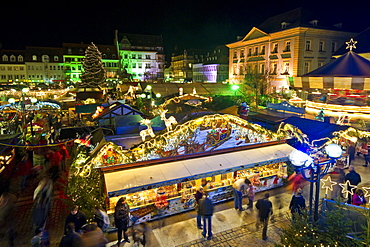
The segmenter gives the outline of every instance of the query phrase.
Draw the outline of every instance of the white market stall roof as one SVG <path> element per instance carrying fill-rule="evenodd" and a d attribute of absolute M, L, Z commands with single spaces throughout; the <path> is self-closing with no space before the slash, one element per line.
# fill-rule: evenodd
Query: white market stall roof
<path fill-rule="evenodd" d="M 290 154 L 295 149 L 287 144 L 278 144 L 269 146 L 246 150 L 196 158 L 172 162 L 125 170 L 109 172 L 104 173 L 106 188 L 109 197 L 114 197 L 126 194 L 173 184 L 212 176 L 229 172 L 232 172 L 253 167 L 287 161 Z"/>

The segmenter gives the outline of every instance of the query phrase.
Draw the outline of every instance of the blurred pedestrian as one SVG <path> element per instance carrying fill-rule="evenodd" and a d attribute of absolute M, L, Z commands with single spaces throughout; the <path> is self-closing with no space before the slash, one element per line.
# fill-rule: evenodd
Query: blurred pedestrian
<path fill-rule="evenodd" d="M 9 185 L 10 187 L 9 180 L 1 183 L 0 184 L 0 234 L 5 235 L 7 235 L 8 241 L 8 246 L 13 247 L 14 245 L 15 233 L 14 229 L 15 229 L 14 219 L 15 213 L 15 204 L 17 200 L 17 198 L 14 194 L 10 193 L 9 192 Z M 2 244 L 6 245 L 5 243 Z"/>
<path fill-rule="evenodd" d="M 145 223 L 141 223 L 133 229 L 133 236 L 134 246 L 137 247 L 141 246 L 145 247 L 146 243 L 146 235 L 147 227 Z"/>
<path fill-rule="evenodd" d="M 67 227 L 68 223 L 72 222 L 75 226 L 75 230 L 77 233 L 81 233 L 82 226 L 86 224 L 87 220 L 85 213 L 79 210 L 79 206 L 78 205 L 74 205 L 73 207 L 72 205 L 70 212 L 66 218 L 64 229 L 66 235 L 67 233 Z"/>
<path fill-rule="evenodd" d="M 264 198 L 258 200 L 256 204 L 256 208 L 258 209 L 258 218 L 256 223 L 256 227 L 258 231 L 261 222 L 263 226 L 262 234 L 262 238 L 263 240 L 267 240 L 267 231 L 269 219 L 270 217 L 273 213 L 272 204 L 270 200 L 269 202 L 269 193 L 264 194 Z"/>
<path fill-rule="evenodd" d="M 293 219 L 295 219 L 296 215 L 301 215 L 304 213 L 302 212 L 306 207 L 306 205 L 305 200 L 302 194 L 303 194 L 303 191 L 300 187 L 298 190 L 297 188 L 296 194 L 292 196 L 292 198 L 290 202 L 289 208 L 292 214 Z"/>
<path fill-rule="evenodd" d="M 51 173 L 47 172 L 40 181 L 37 187 L 34 192 L 33 199 L 34 200 L 33 205 L 32 213 L 33 221 L 33 226 L 34 230 L 38 229 L 42 231 L 45 227 L 48 216 L 51 206 L 52 201 L 53 185 L 53 180 L 51 177 Z"/>
<path fill-rule="evenodd" d="M 94 220 L 97 224 L 100 229 L 105 233 L 108 228 L 110 225 L 110 221 L 108 216 L 106 212 L 98 206 L 94 207 Z"/>
<path fill-rule="evenodd" d="M 72 222 L 71 222 L 67 224 L 66 228 L 67 232 L 65 236 L 63 236 L 59 245 L 59 247 L 78 247 L 82 246 L 82 239 L 80 234 L 75 232 L 75 224 Z"/>
<path fill-rule="evenodd" d="M 354 194 L 352 200 L 353 201 L 352 204 L 355 205 L 359 206 L 364 205 L 367 203 L 366 199 L 365 199 L 363 191 L 360 189 L 359 189 L 355 191 L 357 192 L 355 193 Z"/>
<path fill-rule="evenodd" d="M 199 210 L 203 220 L 203 230 L 202 234 L 205 239 L 208 233 L 207 241 L 208 240 L 212 239 L 213 234 L 212 233 L 212 218 L 214 210 L 214 206 L 212 200 L 208 197 L 208 193 L 203 194 L 203 198 L 199 200 Z"/>
<path fill-rule="evenodd" d="M 108 242 L 103 232 L 97 225 L 94 221 L 93 223 L 87 224 L 84 228 L 83 233 L 81 237 L 82 241 L 82 246 L 85 247 L 105 247 Z"/>
<path fill-rule="evenodd" d="M 349 159 L 349 165 L 351 165 L 352 161 L 356 160 L 355 159 L 355 155 L 356 151 L 355 144 L 351 143 L 352 144 L 349 144 L 347 151 Z"/>
<path fill-rule="evenodd" d="M 361 177 L 355 170 L 354 166 L 350 166 L 349 168 L 349 172 L 345 175 L 345 181 L 349 181 L 350 184 L 347 189 L 350 191 L 352 189 L 350 185 L 357 186 L 361 181 Z M 347 203 L 350 204 L 351 204 L 352 200 L 352 197 L 350 196 L 349 195 Z M 353 189 L 354 194 L 356 190 L 357 189 Z"/>
<path fill-rule="evenodd" d="M 117 243 L 118 247 L 119 247 L 122 239 L 122 232 L 124 236 L 124 241 L 130 243 L 127 233 L 129 222 L 129 216 L 130 210 L 129 206 L 126 201 L 126 197 L 121 197 L 118 201 L 115 208 L 114 216 L 115 224 L 117 228 L 117 233 L 118 241 Z"/>
<path fill-rule="evenodd" d="M 198 229 L 203 229 L 201 221 L 201 215 L 199 209 L 199 200 L 203 198 L 204 192 L 203 187 L 199 187 L 196 192 L 195 197 L 196 202 L 195 203 L 195 209 L 197 213 L 197 225 Z"/>
<path fill-rule="evenodd" d="M 49 235 L 48 231 L 39 229 L 36 229 L 35 231 L 35 235 L 31 240 L 31 246 L 34 247 L 50 247 L 50 244 Z"/>
<path fill-rule="evenodd" d="M 370 146 L 367 146 L 367 150 L 365 154 L 364 152 L 365 163 L 366 164 L 362 166 L 367 167 L 370 162 Z"/>
<path fill-rule="evenodd" d="M 248 187 L 247 195 L 248 197 L 248 205 L 247 209 L 252 209 L 253 211 L 253 203 L 255 195 L 255 189 L 252 183 L 250 183 Z"/>
<path fill-rule="evenodd" d="M 344 183 L 345 179 L 345 173 L 343 168 L 343 164 L 339 163 L 337 163 L 335 167 L 333 172 L 331 174 L 331 180 L 337 183 L 333 186 L 332 195 L 332 200 L 338 200 L 343 197 L 341 190 L 341 188 L 339 185 L 339 183 Z"/>
<path fill-rule="evenodd" d="M 242 202 L 243 195 L 245 195 L 249 185 L 251 183 L 248 178 L 241 178 L 237 180 L 236 180 L 233 185 L 234 203 L 234 207 L 236 210 L 243 211 Z"/>
<path fill-rule="evenodd" d="M 308 183 L 306 179 L 303 177 L 302 173 L 294 173 L 290 176 L 289 176 L 288 180 L 290 183 L 288 187 L 288 189 L 291 189 L 293 194 L 295 194 L 298 188 L 302 188 L 302 190 L 307 183 Z"/>
<path fill-rule="evenodd" d="M 20 185 L 20 189 L 22 190 L 26 187 L 27 181 L 30 175 L 31 171 L 33 167 L 32 163 L 33 163 L 29 154 L 27 152 L 23 157 L 18 165 L 18 175 L 22 177 Z"/>

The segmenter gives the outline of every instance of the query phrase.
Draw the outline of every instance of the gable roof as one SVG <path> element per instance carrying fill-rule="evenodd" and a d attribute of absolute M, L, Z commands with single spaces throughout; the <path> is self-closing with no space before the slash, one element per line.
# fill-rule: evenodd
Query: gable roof
<path fill-rule="evenodd" d="M 268 36 L 268 34 L 261 30 L 255 27 L 253 27 L 250 31 L 242 40 L 243 41 L 245 41 L 258 38 L 266 36 Z"/>
<path fill-rule="evenodd" d="M 282 30 L 282 23 L 285 23 L 285 29 L 288 29 L 296 27 L 313 27 L 321 29 L 339 29 L 333 25 L 329 23 L 321 17 L 315 14 L 304 8 L 300 7 L 284 13 L 274 16 L 269 18 L 258 27 L 261 31 L 262 30 L 267 33 L 270 33 Z M 318 21 L 316 26 L 314 20 Z"/>
<path fill-rule="evenodd" d="M 360 56 L 352 51 L 350 51 L 342 56 L 321 67 L 302 76 L 303 77 L 370 77 L 370 61 Z"/>
<path fill-rule="evenodd" d="M 123 33 L 119 33 L 118 35 L 118 39 L 120 43 L 125 43 L 125 44 L 129 43 L 131 46 L 150 47 L 163 47 L 163 40 L 162 36 L 158 35 L 151 35 L 135 34 Z"/>

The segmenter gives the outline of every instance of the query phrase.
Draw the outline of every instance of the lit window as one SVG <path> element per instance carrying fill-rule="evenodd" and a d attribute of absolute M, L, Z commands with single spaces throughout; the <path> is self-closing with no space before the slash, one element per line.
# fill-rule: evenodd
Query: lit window
<path fill-rule="evenodd" d="M 17 59 L 18 59 L 18 62 L 23 62 L 23 56 L 19 55 Z"/>
<path fill-rule="evenodd" d="M 32 55 L 32 59 L 33 61 L 37 61 L 37 56 L 36 55 Z"/>
<path fill-rule="evenodd" d="M 59 57 L 58 56 L 54 56 L 54 61 L 59 61 Z"/>
<path fill-rule="evenodd" d="M 306 40 L 306 44 L 305 49 L 307 51 L 311 51 L 311 40 Z"/>
<path fill-rule="evenodd" d="M 7 55 L 3 55 L 2 57 L 2 61 L 8 61 L 8 56 Z"/>
<path fill-rule="evenodd" d="M 324 47 L 324 41 L 320 41 L 319 44 L 319 52 L 323 52 L 325 50 Z"/>
<path fill-rule="evenodd" d="M 290 41 L 286 41 L 285 46 L 285 50 L 283 51 L 288 52 L 290 52 L 290 44 L 291 46 Z"/>
<path fill-rule="evenodd" d="M 47 55 L 43 55 L 42 58 L 42 62 L 49 62 L 49 56 Z"/>

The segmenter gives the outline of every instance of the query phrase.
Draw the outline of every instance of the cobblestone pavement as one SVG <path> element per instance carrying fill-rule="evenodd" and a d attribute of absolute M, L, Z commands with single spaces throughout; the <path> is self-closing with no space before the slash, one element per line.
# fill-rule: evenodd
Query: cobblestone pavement
<path fill-rule="evenodd" d="M 198 239 L 190 242 L 179 245 L 176 247 L 200 247 L 204 246 L 225 247 L 237 247 L 246 245 L 256 247 L 268 247 L 280 242 L 280 235 L 282 226 L 287 224 L 288 220 L 284 217 L 279 217 L 276 221 L 269 224 L 267 233 L 268 239 L 265 241 L 261 239 L 262 229 L 256 230 L 255 223 L 251 223 L 246 225 L 228 230 L 214 234 L 211 240 L 202 239 Z"/>

